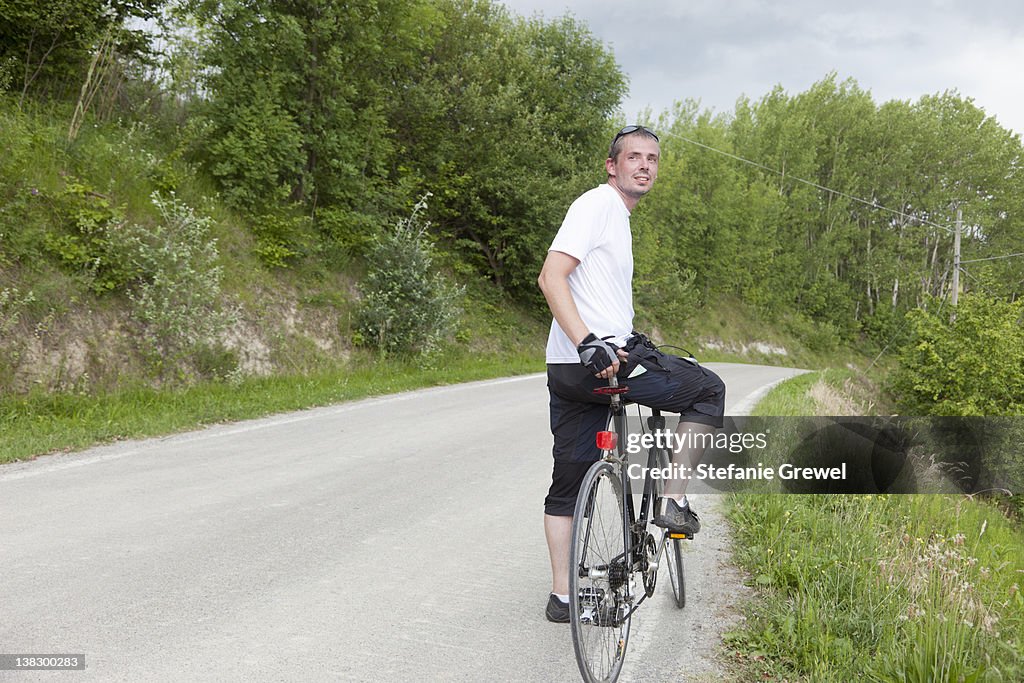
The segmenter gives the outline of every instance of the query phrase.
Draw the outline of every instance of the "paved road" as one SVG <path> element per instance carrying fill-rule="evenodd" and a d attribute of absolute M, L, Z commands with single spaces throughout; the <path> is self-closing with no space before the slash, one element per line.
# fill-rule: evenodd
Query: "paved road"
<path fill-rule="evenodd" d="M 577 681 L 568 627 L 546 623 L 541 612 L 550 583 L 540 510 L 551 467 L 544 378 L 535 376 L 427 390 L 219 427 L 163 439 L 128 443 L 0 467 L 0 653 L 85 653 L 87 670 L 54 674 L 0 671 L 0 680 L 121 681 L 252 680 L 467 681 Z M 708 529 L 687 556 L 690 603 L 676 614 L 664 586 L 636 624 L 624 680 L 696 680 L 680 674 L 706 658 L 716 639 L 700 636 L 728 614 L 729 584 L 721 581 L 728 539 Z M 760 390 L 796 371 L 756 366 L 711 364 L 728 383 L 731 411 Z"/>

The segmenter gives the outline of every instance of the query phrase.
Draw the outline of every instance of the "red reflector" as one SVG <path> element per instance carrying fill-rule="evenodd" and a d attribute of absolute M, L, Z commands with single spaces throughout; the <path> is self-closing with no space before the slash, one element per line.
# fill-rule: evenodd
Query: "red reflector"
<path fill-rule="evenodd" d="M 615 432 L 607 431 L 599 431 L 596 435 L 596 443 L 598 448 L 602 450 L 610 450 L 614 449 L 617 443 L 617 435 Z"/>

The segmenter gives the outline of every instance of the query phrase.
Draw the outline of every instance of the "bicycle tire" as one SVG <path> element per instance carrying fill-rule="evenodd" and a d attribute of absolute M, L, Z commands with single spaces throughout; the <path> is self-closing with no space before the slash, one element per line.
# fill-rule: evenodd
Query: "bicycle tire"
<path fill-rule="evenodd" d="M 686 601 L 684 565 L 682 555 L 683 541 L 679 539 L 672 539 L 666 531 L 663 536 L 664 550 L 672 594 L 677 608 L 681 609 L 685 607 Z M 671 462 L 667 453 L 663 449 L 659 454 L 658 461 L 660 467 L 667 467 Z M 660 479 L 656 484 L 657 495 L 662 495 L 663 483 Z"/>
<path fill-rule="evenodd" d="M 585 683 L 611 683 L 617 679 L 623 663 L 630 630 L 630 606 L 621 599 L 623 591 L 629 588 L 629 568 L 625 558 L 625 540 L 622 484 L 614 467 L 609 462 L 599 461 L 589 469 L 582 483 L 574 514 L 570 550 L 570 623 L 575 656 Z"/>
<path fill-rule="evenodd" d="M 677 608 L 681 609 L 685 607 L 686 603 L 685 575 L 682 554 L 683 540 L 674 539 L 665 534 L 664 541 L 666 545 L 664 549 L 673 597 Z"/>

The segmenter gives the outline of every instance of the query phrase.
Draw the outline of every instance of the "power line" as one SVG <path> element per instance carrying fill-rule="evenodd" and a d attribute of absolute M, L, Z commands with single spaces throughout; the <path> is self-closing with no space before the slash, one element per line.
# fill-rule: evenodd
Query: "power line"
<path fill-rule="evenodd" d="M 965 269 L 961 269 L 964 275 L 974 282 L 976 287 L 993 299 L 999 298 L 998 296 L 990 291 L 981 280 Z"/>
<path fill-rule="evenodd" d="M 1005 255 L 982 258 L 973 259 L 967 260 L 961 260 L 960 263 L 961 265 L 965 263 L 971 263 L 995 260 L 1011 258 L 1015 257 L 1024 256 L 1024 251 L 1019 253 L 1009 254 Z"/>
<path fill-rule="evenodd" d="M 785 178 L 789 178 L 796 181 L 823 191 L 855 201 L 873 208 L 888 212 L 901 217 L 917 221 L 921 223 L 953 233 L 953 229 L 947 225 L 942 225 L 917 216 L 883 206 L 872 200 L 868 200 L 837 190 L 827 187 L 815 182 L 791 175 L 763 164 L 691 139 L 677 133 L 667 132 L 662 137 L 673 137 L 702 148 L 750 165 Z"/>

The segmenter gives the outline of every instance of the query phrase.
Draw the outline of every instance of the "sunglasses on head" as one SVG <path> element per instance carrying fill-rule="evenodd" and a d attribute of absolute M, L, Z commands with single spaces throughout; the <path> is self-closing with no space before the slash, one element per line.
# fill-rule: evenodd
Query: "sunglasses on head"
<path fill-rule="evenodd" d="M 657 141 L 660 142 L 658 137 L 652 130 L 640 125 L 628 125 L 618 132 L 613 140 L 613 145 L 622 137 L 638 131 L 642 131 L 647 133 Z"/>

